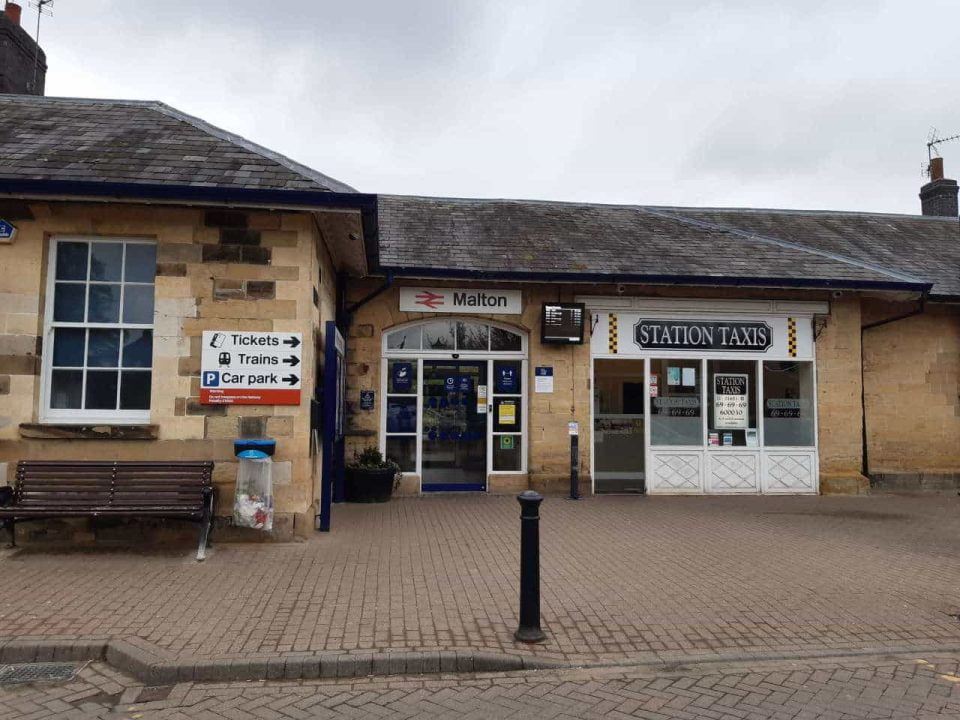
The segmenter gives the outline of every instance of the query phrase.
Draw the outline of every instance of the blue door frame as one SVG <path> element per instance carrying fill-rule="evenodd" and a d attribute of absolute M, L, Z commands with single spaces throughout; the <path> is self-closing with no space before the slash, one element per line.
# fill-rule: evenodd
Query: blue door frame
<path fill-rule="evenodd" d="M 345 342 L 334 321 L 327 321 L 325 327 L 322 410 L 322 451 L 319 531 L 330 531 L 331 519 L 331 502 L 342 502 L 344 494 L 345 451 L 344 428 L 345 374 L 344 368 Z"/>
<path fill-rule="evenodd" d="M 447 365 L 457 368 L 453 375 L 446 382 L 454 381 L 444 394 L 446 398 L 426 397 L 426 385 L 422 393 L 424 406 L 421 410 L 425 424 L 428 407 L 438 410 L 446 406 L 450 400 L 454 406 L 467 408 L 468 423 L 471 419 L 475 427 L 469 427 L 457 429 L 441 427 L 429 428 L 425 426 L 418 440 L 421 444 L 421 463 L 425 462 L 427 444 L 437 441 L 458 442 L 479 442 L 483 449 L 483 463 L 482 480 L 475 482 L 427 482 L 423 479 L 427 473 L 421 467 L 421 490 L 426 493 L 435 492 L 444 492 L 485 491 L 487 486 L 487 468 L 488 416 L 484 412 L 482 416 L 482 429 L 480 429 L 479 415 L 475 413 L 478 388 L 471 380 L 460 375 L 465 367 L 475 368 L 477 377 L 483 384 L 487 383 L 488 360 L 449 360 L 432 359 L 423 361 L 423 377 L 418 379 L 421 384 L 425 383 L 429 367 Z M 467 380 L 467 385 L 462 387 L 458 383 Z M 434 402 L 441 408 L 435 408 Z"/>

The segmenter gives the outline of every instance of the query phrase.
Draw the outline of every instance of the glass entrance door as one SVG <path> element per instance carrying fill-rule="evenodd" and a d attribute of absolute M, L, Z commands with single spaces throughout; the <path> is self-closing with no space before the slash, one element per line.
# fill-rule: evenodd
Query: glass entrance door
<path fill-rule="evenodd" d="M 481 491 L 486 489 L 488 420 L 486 392 L 488 362 L 483 361 L 424 360 L 422 383 L 422 491 Z"/>
<path fill-rule="evenodd" d="M 611 360 L 597 359 L 594 365 L 594 487 L 596 493 L 643 493 L 645 489 L 645 425 L 644 360 Z"/>

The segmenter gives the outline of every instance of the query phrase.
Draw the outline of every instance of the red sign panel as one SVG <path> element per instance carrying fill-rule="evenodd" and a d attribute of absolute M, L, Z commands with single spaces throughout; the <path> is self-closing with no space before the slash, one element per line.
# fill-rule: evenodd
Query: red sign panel
<path fill-rule="evenodd" d="M 253 405 L 299 405 L 301 401 L 301 391 L 297 389 L 234 389 L 201 388 L 200 402 L 204 404 Z"/>

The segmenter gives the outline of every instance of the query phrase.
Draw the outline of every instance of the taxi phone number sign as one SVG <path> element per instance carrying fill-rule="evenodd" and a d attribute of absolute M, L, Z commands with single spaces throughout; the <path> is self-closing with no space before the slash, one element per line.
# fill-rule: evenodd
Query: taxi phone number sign
<path fill-rule="evenodd" d="M 297 405 L 301 403 L 302 333 L 223 331 L 204 331 L 202 338 L 200 402 L 204 404 Z"/>

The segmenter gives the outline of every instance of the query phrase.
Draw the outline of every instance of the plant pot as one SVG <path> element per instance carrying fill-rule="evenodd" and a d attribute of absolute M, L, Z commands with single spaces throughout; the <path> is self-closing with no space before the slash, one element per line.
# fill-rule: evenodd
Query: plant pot
<path fill-rule="evenodd" d="M 344 493 L 346 502 L 386 502 L 391 498 L 394 486 L 395 470 L 391 468 L 376 469 L 362 468 L 347 468 L 345 474 L 345 482 Z"/>

